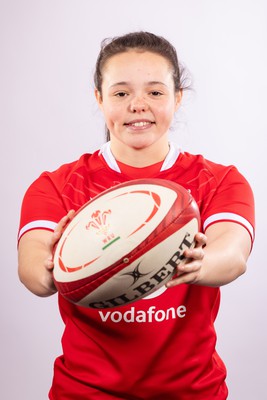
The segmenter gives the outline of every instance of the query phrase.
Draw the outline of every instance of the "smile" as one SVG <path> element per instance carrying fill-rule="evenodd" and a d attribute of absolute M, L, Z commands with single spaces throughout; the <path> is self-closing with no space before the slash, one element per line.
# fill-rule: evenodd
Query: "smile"
<path fill-rule="evenodd" d="M 125 125 L 129 126 L 138 127 L 146 127 L 146 126 L 154 124 L 154 122 L 148 121 L 138 121 L 134 122 L 126 123 Z"/>

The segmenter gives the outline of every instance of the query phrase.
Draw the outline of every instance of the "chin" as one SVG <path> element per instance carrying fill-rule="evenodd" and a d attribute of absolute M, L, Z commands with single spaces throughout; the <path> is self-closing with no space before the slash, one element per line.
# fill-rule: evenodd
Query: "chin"
<path fill-rule="evenodd" d="M 129 141 L 128 139 L 126 143 L 130 146 L 136 149 L 140 149 L 149 147 L 153 145 L 158 141 L 153 137 L 149 137 L 145 135 L 143 136 L 136 137 L 132 137 Z"/>

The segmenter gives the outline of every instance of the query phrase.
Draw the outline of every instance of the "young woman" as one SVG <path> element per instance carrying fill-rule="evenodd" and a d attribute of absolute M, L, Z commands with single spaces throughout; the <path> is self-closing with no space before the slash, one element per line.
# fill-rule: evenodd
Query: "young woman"
<path fill-rule="evenodd" d="M 249 184 L 234 166 L 226 167 L 207 160 L 201 156 L 183 152 L 173 143 L 169 143 L 168 134 L 174 115 L 181 103 L 183 89 L 180 69 L 175 49 L 166 39 L 147 32 L 135 32 L 104 42 L 97 61 L 95 76 L 95 93 L 98 104 L 103 113 L 110 139 L 101 149 L 92 154 L 84 154 L 76 161 L 62 166 L 56 171 L 43 173 L 26 192 L 22 207 L 19 237 L 19 277 L 26 287 L 38 296 L 49 296 L 56 292 L 52 275 L 52 250 L 60 236 L 65 225 L 72 217 L 74 211 L 103 190 L 123 182 L 142 177 L 169 179 L 182 185 L 191 192 L 199 206 L 202 222 L 202 231 L 196 235 L 196 248 L 186 252 L 187 263 L 179 267 L 177 277 L 167 284 L 168 288 L 158 291 L 154 295 L 131 304 L 113 309 L 94 310 L 72 304 L 59 295 L 59 307 L 65 326 L 62 344 L 64 353 L 55 360 L 53 382 L 48 398 L 55 400 L 115 399 L 178 400 L 227 399 L 226 369 L 215 348 L 216 336 L 214 325 L 220 302 L 220 286 L 229 283 L 244 273 L 254 234 L 254 210 L 253 197 Z M 163 317 L 156 318 L 158 310 Z"/>

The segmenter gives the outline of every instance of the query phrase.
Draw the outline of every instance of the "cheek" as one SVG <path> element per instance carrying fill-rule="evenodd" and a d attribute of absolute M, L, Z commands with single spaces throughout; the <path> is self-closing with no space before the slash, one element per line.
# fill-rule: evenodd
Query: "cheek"
<path fill-rule="evenodd" d="M 106 119 L 106 122 L 108 122 L 114 125 L 116 122 L 121 120 L 122 118 L 122 116 L 121 109 L 115 106 L 110 106 L 103 110 L 105 119 Z"/>
<path fill-rule="evenodd" d="M 169 123 L 173 120 L 174 114 L 175 112 L 173 103 L 168 103 L 170 104 L 166 105 L 160 109 L 158 109 L 158 114 L 160 117 L 162 121 L 162 122 Z"/>
<path fill-rule="evenodd" d="M 103 111 L 107 126 L 110 128 L 111 128 L 117 124 L 121 124 L 123 119 L 121 109 L 119 109 L 116 107 L 111 107 L 109 106 L 106 111 L 105 108 Z"/>

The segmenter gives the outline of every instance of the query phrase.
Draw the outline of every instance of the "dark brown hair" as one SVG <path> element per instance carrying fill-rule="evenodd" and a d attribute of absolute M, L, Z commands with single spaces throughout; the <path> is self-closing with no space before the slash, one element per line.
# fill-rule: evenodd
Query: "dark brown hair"
<path fill-rule="evenodd" d="M 149 32 L 139 31 L 141 32 L 133 32 L 121 36 L 103 40 L 101 45 L 101 49 L 97 59 L 94 78 L 95 87 L 102 96 L 103 69 L 106 63 L 111 57 L 134 49 L 142 51 L 149 51 L 163 56 L 170 64 L 173 70 L 173 77 L 175 92 L 189 88 L 188 81 L 184 76 L 184 69 L 179 62 L 175 48 L 169 41 L 162 37 Z M 107 141 L 110 138 L 108 129 L 107 131 Z"/>

